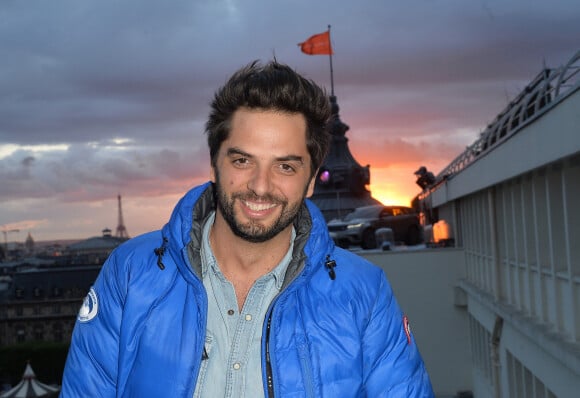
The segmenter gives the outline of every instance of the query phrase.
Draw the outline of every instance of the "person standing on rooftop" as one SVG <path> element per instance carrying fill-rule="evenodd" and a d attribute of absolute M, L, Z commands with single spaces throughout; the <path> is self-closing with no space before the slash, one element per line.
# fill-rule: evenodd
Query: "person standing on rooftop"
<path fill-rule="evenodd" d="M 413 336 L 383 271 L 363 258 L 334 245 L 320 211 L 307 199 L 314 191 L 315 178 L 328 150 L 331 112 L 328 98 L 322 89 L 287 66 L 274 60 L 264 65 L 256 61 L 238 70 L 215 94 L 206 127 L 211 163 L 210 181 L 189 191 L 177 204 L 168 223 L 162 229 L 131 239 L 116 249 L 107 260 L 83 304 L 76 323 L 64 373 L 61 397 L 99 396 L 108 397 L 433 397 L 432 387 Z"/>

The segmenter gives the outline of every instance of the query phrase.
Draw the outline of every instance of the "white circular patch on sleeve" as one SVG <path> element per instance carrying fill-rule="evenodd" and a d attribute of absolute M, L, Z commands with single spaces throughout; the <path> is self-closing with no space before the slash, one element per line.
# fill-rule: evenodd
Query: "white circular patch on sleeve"
<path fill-rule="evenodd" d="M 84 300 L 82 305 L 79 311 L 77 319 L 81 322 L 87 322 L 93 319 L 97 315 L 98 309 L 98 298 L 96 293 L 93 287 L 91 287 L 87 295 Z"/>

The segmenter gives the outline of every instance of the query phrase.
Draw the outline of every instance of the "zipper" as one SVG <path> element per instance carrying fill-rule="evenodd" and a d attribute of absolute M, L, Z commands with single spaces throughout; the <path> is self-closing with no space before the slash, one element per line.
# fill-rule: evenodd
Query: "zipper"
<path fill-rule="evenodd" d="M 299 270 L 285 286 L 283 286 L 282 290 L 272 301 L 270 305 L 266 327 L 265 344 L 266 375 L 267 398 L 275 398 L 274 392 L 273 375 L 270 351 L 270 336 L 272 315 L 274 310 L 274 305 L 283 293 L 287 291 L 287 287 L 291 285 L 303 271 L 305 266 L 304 259 L 301 259 L 302 263 Z M 335 275 L 333 269 L 336 264 L 333 260 L 329 260 L 331 256 L 327 255 L 326 267 L 328 268 L 331 279 L 335 280 Z"/>
<path fill-rule="evenodd" d="M 266 366 L 267 388 L 267 396 L 270 398 L 274 398 L 273 375 L 271 362 L 270 357 L 270 336 L 271 322 L 272 312 L 270 312 L 267 323 L 266 332 Z"/>

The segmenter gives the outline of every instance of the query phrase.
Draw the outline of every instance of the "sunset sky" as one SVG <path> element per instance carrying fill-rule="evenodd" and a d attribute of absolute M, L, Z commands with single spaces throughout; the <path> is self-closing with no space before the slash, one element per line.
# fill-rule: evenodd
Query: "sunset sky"
<path fill-rule="evenodd" d="M 255 59 L 267 61 L 275 57 L 330 90 L 329 57 L 304 55 L 296 44 L 331 27 L 335 93 L 338 98 L 341 119 L 351 127 L 347 135 L 351 152 L 361 165 L 371 164 L 371 188 L 373 196 L 387 204 L 408 204 L 419 191 L 413 172 L 423 165 L 436 174 L 479 137 L 489 122 L 546 66 L 556 68 L 567 62 L 580 48 L 580 1 L 500 0 L 491 1 L 441 0 L 281 1 L 249 0 L 55 0 L 47 1 L 0 1 L 0 230 L 7 231 L 8 241 L 23 241 L 30 232 L 35 240 L 84 239 L 117 227 L 117 194 L 122 195 L 124 222 L 131 237 L 164 226 L 176 202 L 186 190 L 209 178 L 209 158 L 203 129 L 213 92 L 238 68 Z"/>

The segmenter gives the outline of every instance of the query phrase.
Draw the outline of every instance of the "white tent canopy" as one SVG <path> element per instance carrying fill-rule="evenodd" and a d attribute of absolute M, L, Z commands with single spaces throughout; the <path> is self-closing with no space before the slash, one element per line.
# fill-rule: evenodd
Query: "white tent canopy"
<path fill-rule="evenodd" d="M 11 389 L 1 394 L 0 398 L 17 398 L 40 397 L 56 397 L 61 388 L 55 387 L 44 384 L 38 381 L 30 363 L 28 363 L 22 378 L 21 382 Z"/>

